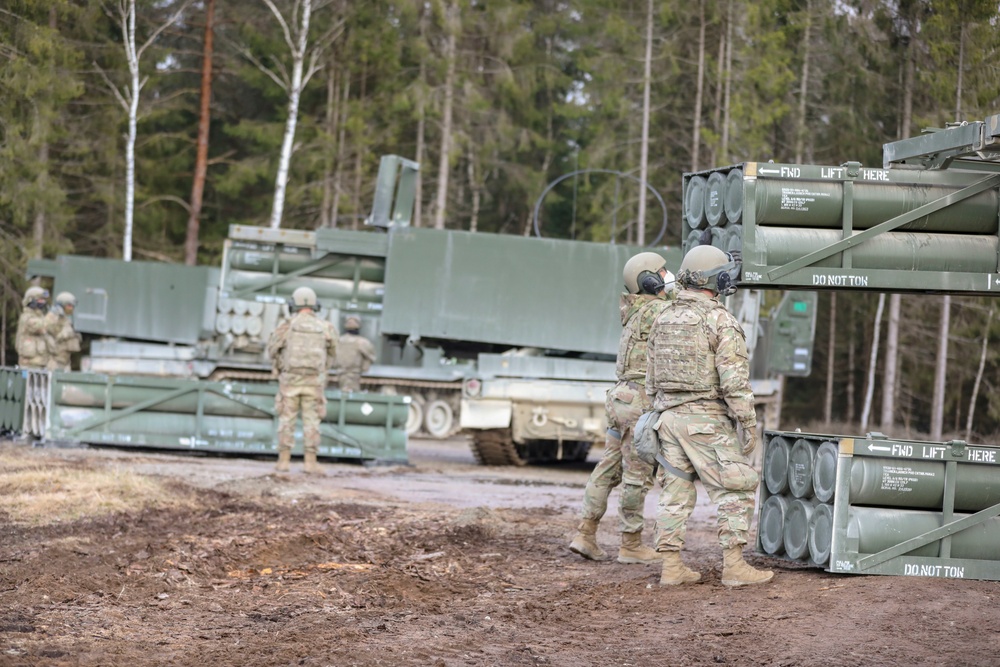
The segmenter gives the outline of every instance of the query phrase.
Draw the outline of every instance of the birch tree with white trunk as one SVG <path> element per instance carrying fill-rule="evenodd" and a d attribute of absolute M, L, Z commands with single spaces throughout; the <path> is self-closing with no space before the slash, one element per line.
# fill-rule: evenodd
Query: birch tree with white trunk
<path fill-rule="evenodd" d="M 126 197 L 124 214 L 125 220 L 122 257 L 126 261 L 131 261 L 134 215 L 135 191 L 135 150 L 140 94 L 149 77 L 140 78 L 140 64 L 142 56 L 162 32 L 179 20 L 192 1 L 183 0 L 166 21 L 153 30 L 149 37 L 141 45 L 137 45 L 137 34 L 136 21 L 137 15 L 136 0 L 120 0 L 112 7 L 104 6 L 105 12 L 116 21 L 122 33 L 124 48 L 129 71 L 129 85 L 122 89 L 112 82 L 105 71 L 98 66 L 98 70 L 111 90 L 118 102 L 128 115 L 128 129 L 126 143 Z"/>
<path fill-rule="evenodd" d="M 643 85 L 643 110 L 640 151 L 640 190 L 637 226 L 637 245 L 645 245 L 646 187 L 648 172 L 648 166 L 650 111 L 651 70 L 654 14 L 654 0 L 648 0 L 647 7 Z"/>
<path fill-rule="evenodd" d="M 269 227 L 275 229 L 281 227 L 291 161 L 295 148 L 295 136 L 302 93 L 312 77 L 323 68 L 323 54 L 343 30 L 344 19 L 334 22 L 328 30 L 310 46 L 309 35 L 312 18 L 314 13 L 332 4 L 332 0 L 293 0 L 287 18 L 272 0 L 262 0 L 281 28 L 283 37 L 291 57 L 291 71 L 279 59 L 273 59 L 275 64 L 268 66 L 245 46 L 237 46 L 242 55 L 280 87 L 288 96 L 287 116 L 275 181 L 275 191 Z"/>

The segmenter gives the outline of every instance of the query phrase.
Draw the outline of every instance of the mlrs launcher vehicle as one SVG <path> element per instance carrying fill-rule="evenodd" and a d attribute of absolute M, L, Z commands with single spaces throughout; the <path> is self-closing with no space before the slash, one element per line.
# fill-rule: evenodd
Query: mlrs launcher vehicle
<path fill-rule="evenodd" d="M 74 322 L 90 343 L 82 369 L 109 375 L 148 375 L 248 382 L 270 379 L 270 361 L 264 356 L 267 338 L 286 312 L 287 299 L 296 288 L 309 285 L 316 293 L 324 316 L 341 328 L 348 314 L 361 318 L 361 333 L 376 344 L 378 360 L 361 380 L 364 391 L 410 395 L 408 432 L 446 438 L 462 429 L 471 434 L 475 456 L 484 464 L 514 464 L 557 459 L 584 460 L 593 442 L 605 439 L 605 393 L 612 383 L 621 328 L 618 307 L 623 264 L 641 248 L 587 242 L 409 227 L 416 164 L 391 155 L 383 158 L 369 230 L 318 229 L 314 232 L 231 225 L 220 268 L 65 256 L 29 264 L 30 275 L 53 277 L 56 291 L 67 290 L 78 296 Z M 763 349 L 761 379 L 774 371 L 806 374 L 812 339 L 815 295 L 801 292 L 779 312 L 788 314 Z M 752 339 L 768 325 L 757 321 L 758 301 L 749 293 L 741 309 Z M 755 384 L 762 405 L 775 402 L 779 382 L 762 380 Z M 680 264 L 680 248 L 662 249 L 672 271 Z"/>

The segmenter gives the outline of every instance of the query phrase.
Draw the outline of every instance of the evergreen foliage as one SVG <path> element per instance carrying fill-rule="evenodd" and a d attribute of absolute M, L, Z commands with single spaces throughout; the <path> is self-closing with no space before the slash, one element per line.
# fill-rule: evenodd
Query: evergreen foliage
<path fill-rule="evenodd" d="M 639 176 L 647 0 L 334 0 L 322 0 L 312 18 L 310 40 L 337 34 L 302 96 L 282 226 L 310 230 L 322 224 L 356 227 L 369 210 L 379 155 L 393 153 L 422 161 L 420 225 L 431 226 L 435 218 L 446 98 L 453 100 L 444 221 L 448 228 L 519 234 L 530 233 L 536 200 L 550 182 L 577 169 L 601 169 Z M 680 173 L 692 169 L 692 141 L 698 141 L 700 168 L 751 160 L 818 163 L 880 165 L 882 143 L 958 120 L 978 120 L 1000 110 L 1000 25 L 995 0 L 655 0 L 649 180 L 668 204 L 665 244 L 680 243 Z M 120 31 L 104 0 L 9 0 L 0 7 L 0 283 L 9 351 L 28 259 L 66 253 L 120 257 L 123 222 L 126 119 L 108 84 L 128 79 Z M 199 262 L 217 265 L 229 224 L 268 224 L 288 96 L 256 63 L 280 72 L 290 68 L 283 30 L 262 0 L 217 0 L 209 162 L 199 237 Z M 182 262 L 197 133 L 204 4 L 196 1 L 144 54 L 137 146 L 134 250 L 136 258 Z M 646 242 L 659 232 L 662 211 L 634 181 L 593 173 L 563 180 L 542 202 L 540 224 L 544 236 L 636 243 L 638 197 L 647 196 Z M 907 435 L 927 431 L 938 304 L 919 297 L 904 298 L 897 412 Z M 945 430 L 961 436 L 984 334 L 1000 336 L 999 315 L 987 326 L 988 300 L 962 297 L 953 306 Z M 844 293 L 839 299 L 834 413 L 850 424 L 860 414 L 875 296 Z M 789 382 L 783 424 L 815 418 L 823 403 L 828 307 L 822 305 L 812 377 Z M 1000 346 L 990 344 L 973 429 L 982 438 L 1000 430 Z M 179 4 L 141 0 L 138 34 L 149 35 Z M 704 63 L 698 137 L 693 136 L 699 58 Z M 453 80 L 447 76 L 448 31 L 454 31 L 457 56 Z M 273 0 L 286 17 L 297 0 Z M 848 411 L 848 386 L 854 389 L 854 415 Z M 853 339 L 855 368 L 846 362 Z"/>

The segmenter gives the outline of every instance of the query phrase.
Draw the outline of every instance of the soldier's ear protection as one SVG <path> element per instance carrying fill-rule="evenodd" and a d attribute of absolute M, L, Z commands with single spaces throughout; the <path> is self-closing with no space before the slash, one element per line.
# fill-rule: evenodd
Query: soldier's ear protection
<path fill-rule="evenodd" d="M 726 252 L 729 262 L 704 273 L 704 278 L 709 279 L 715 275 L 716 288 L 719 295 L 726 296 L 735 293 L 737 289 L 735 282 L 738 277 L 741 266 L 741 262 L 731 253 Z"/>
<path fill-rule="evenodd" d="M 657 273 L 646 271 L 642 271 L 639 275 L 638 280 L 638 284 L 640 288 L 640 293 L 652 295 L 656 295 L 665 290 L 665 284 L 663 278 Z"/>

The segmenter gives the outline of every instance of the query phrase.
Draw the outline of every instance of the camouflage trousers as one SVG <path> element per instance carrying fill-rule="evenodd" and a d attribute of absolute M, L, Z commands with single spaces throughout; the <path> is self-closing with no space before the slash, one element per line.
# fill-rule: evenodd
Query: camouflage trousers
<path fill-rule="evenodd" d="M 326 399 L 323 386 L 317 385 L 296 385 L 280 384 L 276 400 L 276 410 L 279 416 L 278 439 L 278 451 L 291 450 L 294 444 L 294 436 L 296 420 L 301 411 L 303 427 L 303 443 L 305 452 L 318 452 L 320 440 L 319 424 L 326 413 Z"/>
<path fill-rule="evenodd" d="M 727 415 L 666 411 L 661 414 L 658 431 L 661 454 L 667 462 L 680 471 L 697 474 L 713 503 L 717 505 L 719 543 L 723 549 L 746 544 L 753 512 L 759 476 L 742 452 L 732 420 Z M 657 551 L 679 551 L 684 543 L 687 521 L 695 507 L 697 494 L 694 482 L 677 476 L 661 466 L 657 476 L 662 488 L 658 502 L 656 520 L 657 529 L 656 546 Z"/>
<path fill-rule="evenodd" d="M 353 370 L 343 370 L 338 371 L 338 383 L 341 391 L 357 392 L 361 390 L 361 372 Z"/>
<path fill-rule="evenodd" d="M 588 481 L 584 496 L 582 519 L 600 521 L 606 511 L 608 498 L 613 488 L 622 484 L 619 496 L 619 510 L 620 528 L 622 532 L 633 533 L 642 530 L 645 498 L 653 483 L 653 468 L 637 457 L 633 445 L 633 428 L 640 415 L 650 409 L 650 403 L 643 387 L 633 383 L 620 382 L 607 392 L 606 411 L 609 428 L 603 457 L 594 469 Z"/>

